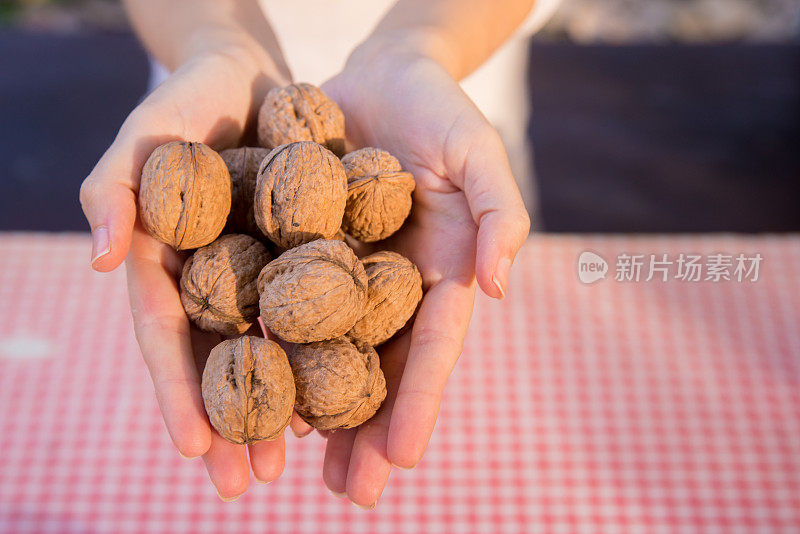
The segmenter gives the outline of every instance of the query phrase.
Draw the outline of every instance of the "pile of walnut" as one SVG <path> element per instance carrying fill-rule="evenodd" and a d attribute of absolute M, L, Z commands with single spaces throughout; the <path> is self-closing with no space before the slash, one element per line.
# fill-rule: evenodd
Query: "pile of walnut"
<path fill-rule="evenodd" d="M 385 239 L 400 228 L 410 212 L 415 180 L 390 153 L 376 148 L 366 148 L 344 155 L 344 116 L 335 103 L 317 88 L 306 83 L 270 90 L 258 115 L 258 147 L 233 148 L 218 153 L 198 142 L 170 142 L 155 149 L 143 168 L 139 197 L 140 221 L 151 235 L 178 250 L 197 249 L 186 261 L 179 284 L 181 300 L 188 316 L 200 329 L 234 337 L 219 344 L 211 352 L 202 376 L 202 394 L 211 424 L 227 440 L 241 444 L 277 438 L 289 423 L 293 409 L 314 428 L 327 430 L 356 427 L 374 416 L 386 396 L 386 383 L 374 348 L 395 335 L 412 317 L 422 297 L 421 275 L 413 263 L 395 252 L 381 251 L 359 259 L 346 241 L 370 243 Z M 286 343 L 279 344 L 260 337 L 243 335 L 260 316 L 266 328 Z"/>

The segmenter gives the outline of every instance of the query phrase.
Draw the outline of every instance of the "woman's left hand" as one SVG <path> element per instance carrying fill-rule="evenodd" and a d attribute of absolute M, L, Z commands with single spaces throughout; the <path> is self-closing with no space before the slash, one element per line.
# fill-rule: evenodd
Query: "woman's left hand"
<path fill-rule="evenodd" d="M 503 298 L 512 261 L 528 234 L 530 222 L 513 177 L 499 135 L 443 67 L 429 58 L 388 53 L 360 61 L 351 59 L 344 71 L 325 84 L 322 89 L 340 105 L 346 117 L 348 142 L 354 147 L 373 146 L 389 150 L 416 179 L 412 215 L 401 230 L 380 246 L 398 251 L 416 263 L 422 275 L 425 294 L 411 331 L 379 348 L 389 392 L 385 403 L 375 417 L 357 429 L 329 433 L 322 476 L 332 492 L 345 495 L 359 506 L 374 507 L 387 481 L 392 465 L 410 469 L 419 462 L 433 431 L 445 383 L 460 354 L 473 308 L 475 281 L 488 296 Z M 295 417 L 292 430 L 301 435 L 311 430 Z"/>

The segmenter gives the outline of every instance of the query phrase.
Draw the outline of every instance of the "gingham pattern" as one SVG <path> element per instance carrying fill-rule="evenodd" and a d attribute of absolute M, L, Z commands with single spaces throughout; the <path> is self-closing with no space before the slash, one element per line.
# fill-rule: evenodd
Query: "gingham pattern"
<path fill-rule="evenodd" d="M 350 534 L 381 532 L 799 532 L 800 520 L 800 237 L 536 237 L 520 254 L 504 303 L 479 297 L 464 353 L 447 387 L 438 425 L 426 457 L 414 471 L 395 471 L 376 511 L 361 511 L 327 493 L 321 479 L 323 440 L 316 435 L 300 440 L 288 436 L 286 473 L 269 486 L 255 485 L 236 503 L 220 503 L 199 460 L 181 460 L 167 437 L 132 333 L 122 272 L 102 276 L 88 270 L 89 240 L 83 235 L 10 235 L 0 235 L 0 532 L 345 532 Z M 612 259 L 620 252 L 663 253 L 761 253 L 764 259 L 758 283 L 622 283 L 609 279 L 586 286 L 576 280 L 576 258 L 586 248 Z"/>

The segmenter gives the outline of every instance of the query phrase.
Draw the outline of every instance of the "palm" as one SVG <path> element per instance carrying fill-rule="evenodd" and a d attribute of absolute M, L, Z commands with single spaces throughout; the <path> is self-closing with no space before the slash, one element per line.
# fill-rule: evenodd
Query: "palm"
<path fill-rule="evenodd" d="M 348 140 L 354 147 L 373 146 L 386 149 L 400 160 L 406 170 L 415 175 L 414 210 L 403 228 L 384 244 L 411 258 L 419 266 L 426 288 L 445 277 L 469 283 L 474 274 L 476 228 L 465 194 L 458 182 L 449 176 L 448 143 L 460 117 L 466 112 L 478 111 L 469 107 L 469 102 L 463 94 L 463 103 L 448 98 L 448 109 L 443 110 L 442 103 L 431 97 L 431 86 L 441 85 L 445 92 L 453 90 L 458 95 L 457 85 L 437 64 L 430 62 L 410 69 L 396 78 L 382 80 L 384 86 L 367 88 L 368 96 L 353 91 L 341 77 L 334 78 L 322 87 L 337 101 L 345 112 Z M 422 75 L 429 82 L 420 87 L 418 79 Z M 437 115 L 443 115 L 441 120 L 430 120 Z"/>
<path fill-rule="evenodd" d="M 477 229 L 463 186 L 462 173 L 453 167 L 453 158 L 459 158 L 450 143 L 465 133 L 459 132 L 459 121 L 472 112 L 480 116 L 449 76 L 434 65 L 422 64 L 392 79 L 376 77 L 384 86 L 352 88 L 342 77 L 332 79 L 323 88 L 343 109 L 346 119 L 348 140 L 354 147 L 375 146 L 388 150 L 415 176 L 416 184 L 412 214 L 399 232 L 377 246 L 395 250 L 413 260 L 421 272 L 426 293 L 411 331 L 380 348 L 382 367 L 386 376 L 389 393 L 382 409 L 370 422 L 358 429 L 329 435 L 324 474 L 328 486 L 335 492 L 346 492 L 355 503 L 375 503 L 393 464 L 409 467 L 417 462 L 428 441 L 438 410 L 438 402 L 444 383 L 458 356 L 470 316 L 475 289 L 474 279 Z M 416 91 L 421 76 L 426 91 Z"/>

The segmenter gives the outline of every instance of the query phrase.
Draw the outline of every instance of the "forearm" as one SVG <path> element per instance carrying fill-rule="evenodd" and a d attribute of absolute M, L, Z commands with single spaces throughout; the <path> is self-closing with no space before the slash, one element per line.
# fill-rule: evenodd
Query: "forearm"
<path fill-rule="evenodd" d="M 501 45 L 507 40 L 524 20 L 534 5 L 534 0 L 399 0 L 363 44 L 357 48 L 352 57 L 356 61 L 363 61 L 388 53 L 428 56 L 440 63 L 456 80 L 465 77 L 479 66 Z"/>
<path fill-rule="evenodd" d="M 174 70 L 190 59 L 203 54 L 222 53 L 234 55 L 246 65 L 278 81 L 285 81 L 292 78 L 274 34 L 256 0 L 124 0 L 125 6 L 135 30 L 150 53 L 170 70 Z"/>

